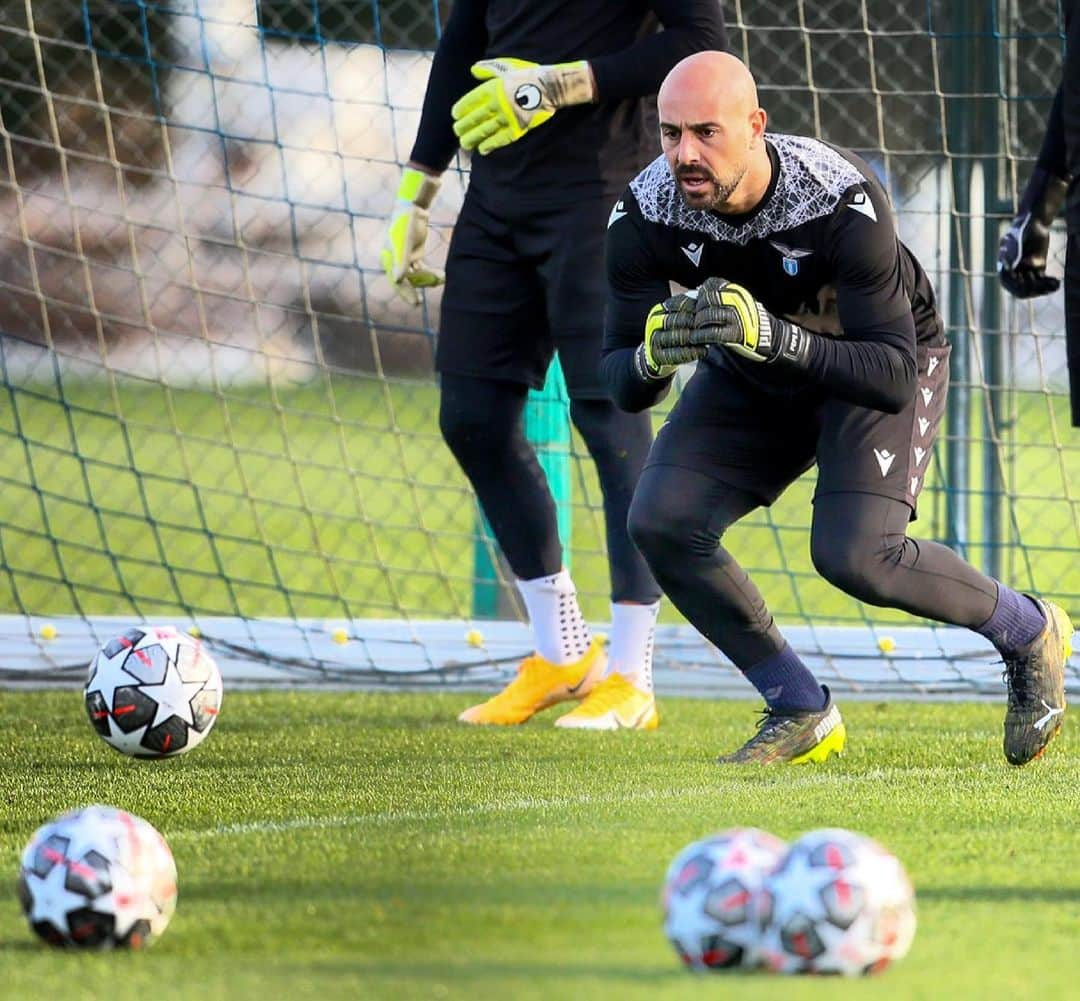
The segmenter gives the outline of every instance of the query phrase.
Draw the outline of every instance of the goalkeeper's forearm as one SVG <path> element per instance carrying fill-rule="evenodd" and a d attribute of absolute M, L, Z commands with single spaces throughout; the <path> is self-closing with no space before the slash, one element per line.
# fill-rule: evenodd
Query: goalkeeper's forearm
<path fill-rule="evenodd" d="M 600 364 L 600 373 L 611 399 L 622 410 L 633 413 L 648 409 L 665 398 L 669 392 L 672 381 L 670 377 L 658 379 L 643 377 L 639 369 L 637 348 L 633 347 L 606 348 L 602 353 Z"/>
<path fill-rule="evenodd" d="M 806 338 L 805 349 L 796 367 L 804 373 L 809 381 L 827 391 L 831 396 L 852 404 L 888 413 L 900 413 L 911 401 L 916 389 L 917 368 L 913 350 L 902 333 L 887 332 L 889 343 L 883 340 L 840 339 L 800 329 L 801 335 Z M 780 357 L 771 364 L 786 364 Z M 914 343 L 914 329 L 909 342 Z"/>

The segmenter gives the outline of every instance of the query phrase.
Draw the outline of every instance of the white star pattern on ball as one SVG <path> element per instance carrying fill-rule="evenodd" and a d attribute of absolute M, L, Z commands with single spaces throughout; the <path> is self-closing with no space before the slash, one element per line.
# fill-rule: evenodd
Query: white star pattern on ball
<path fill-rule="evenodd" d="M 105 701 L 106 706 L 111 709 L 114 703 L 115 689 L 138 684 L 138 679 L 129 674 L 120 667 L 116 666 L 109 670 L 105 670 L 103 665 L 96 673 L 86 689 L 87 693 L 99 692 Z M 118 654 L 114 660 L 123 660 L 127 654 L 126 650 L 122 654 Z"/>
<path fill-rule="evenodd" d="M 214 725 L 221 705 L 222 685 L 220 672 L 212 657 L 199 641 L 170 627 L 141 627 L 131 628 L 102 647 L 92 663 L 85 691 L 85 706 L 90 724 L 105 742 L 122 753 L 144 758 L 161 758 L 187 753 L 204 739 Z"/>
<path fill-rule="evenodd" d="M 159 685 L 143 684 L 142 691 L 157 702 L 157 707 L 151 727 L 156 727 L 174 715 L 185 721 L 190 727 L 194 722 L 191 704 L 191 700 L 204 686 L 203 682 L 183 682 L 174 662 L 170 660 L 166 670 L 164 681 Z"/>
<path fill-rule="evenodd" d="M 67 916 L 69 912 L 86 906 L 87 901 L 83 895 L 68 890 L 64 885 L 67 873 L 67 868 L 62 860 L 56 863 L 44 878 L 28 871 L 26 875 L 27 883 L 31 891 L 32 905 L 27 919 L 31 922 L 48 921 L 62 933 L 67 931 Z"/>

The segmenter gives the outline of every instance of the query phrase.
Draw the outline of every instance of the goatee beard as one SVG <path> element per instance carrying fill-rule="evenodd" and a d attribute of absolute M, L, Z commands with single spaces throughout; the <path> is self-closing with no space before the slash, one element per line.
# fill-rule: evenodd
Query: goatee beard
<path fill-rule="evenodd" d="M 746 172 L 744 168 L 737 176 L 722 183 L 711 171 L 676 169 L 675 174 L 676 181 L 680 182 L 683 176 L 704 176 L 713 186 L 713 191 L 704 204 L 699 200 L 695 203 L 681 183 L 677 183 L 677 190 L 685 205 L 692 210 L 715 211 L 728 200 L 737 188 Z"/>

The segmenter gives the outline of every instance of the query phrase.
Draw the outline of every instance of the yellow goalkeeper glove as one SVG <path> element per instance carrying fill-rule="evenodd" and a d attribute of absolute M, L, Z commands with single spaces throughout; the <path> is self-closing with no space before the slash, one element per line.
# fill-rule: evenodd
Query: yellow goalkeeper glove
<path fill-rule="evenodd" d="M 381 266 L 400 296 L 411 305 L 418 305 L 420 300 L 418 289 L 437 286 L 446 281 L 443 273 L 425 266 L 423 259 L 428 228 L 429 209 L 440 185 L 440 178 L 407 166 L 403 171 L 397 194 L 397 202 L 389 223 L 381 256 Z"/>
<path fill-rule="evenodd" d="M 595 98 L 595 87 L 588 61 L 550 65 L 544 65 L 509 57 L 479 61 L 471 67 L 472 75 L 483 83 L 469 91 L 453 105 L 454 130 L 463 148 L 485 154 L 516 141 L 527 132 L 549 120 L 559 108 L 592 102 Z"/>

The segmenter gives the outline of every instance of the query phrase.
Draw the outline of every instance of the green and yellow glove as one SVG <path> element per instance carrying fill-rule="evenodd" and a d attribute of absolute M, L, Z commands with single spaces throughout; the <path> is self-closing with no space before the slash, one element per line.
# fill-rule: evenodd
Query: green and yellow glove
<path fill-rule="evenodd" d="M 595 87 L 588 61 L 550 65 L 544 65 L 509 57 L 482 60 L 471 67 L 472 76 L 483 82 L 460 98 L 452 107 L 453 127 L 463 149 L 485 154 L 518 140 L 527 132 L 549 120 L 559 108 L 592 102 L 595 98 Z"/>
<path fill-rule="evenodd" d="M 812 334 L 799 326 L 772 314 L 744 287 L 719 278 L 709 278 L 697 291 L 694 327 L 688 343 L 699 346 L 723 346 L 755 362 L 782 362 L 801 368 L 807 365 Z"/>
<path fill-rule="evenodd" d="M 389 223 L 381 256 L 381 266 L 400 296 L 411 305 L 418 305 L 420 300 L 418 289 L 434 287 L 443 283 L 445 278 L 442 272 L 426 267 L 423 260 L 428 229 L 429 209 L 440 185 L 440 179 L 411 167 L 405 167 L 398 187 L 396 205 Z"/>
<path fill-rule="evenodd" d="M 672 296 L 652 308 L 646 318 L 644 342 L 639 346 L 635 354 L 635 365 L 639 376 L 647 382 L 669 378 L 680 364 L 700 360 L 707 352 L 707 346 L 693 346 L 692 341 L 695 331 L 695 322 L 697 290 Z"/>

